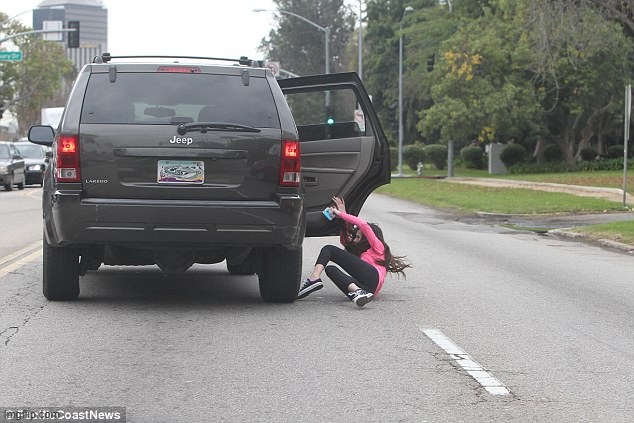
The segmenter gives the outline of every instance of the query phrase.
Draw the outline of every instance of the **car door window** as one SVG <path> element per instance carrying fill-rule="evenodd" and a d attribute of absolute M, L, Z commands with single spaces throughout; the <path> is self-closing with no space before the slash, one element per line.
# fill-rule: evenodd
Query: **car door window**
<path fill-rule="evenodd" d="M 343 88 L 336 90 L 287 94 L 286 98 L 296 123 L 298 130 L 300 142 L 330 139 L 337 139 L 364 136 L 366 135 L 366 127 L 363 111 L 358 107 L 357 98 L 352 88 Z M 317 113 L 314 111 L 322 111 Z"/>

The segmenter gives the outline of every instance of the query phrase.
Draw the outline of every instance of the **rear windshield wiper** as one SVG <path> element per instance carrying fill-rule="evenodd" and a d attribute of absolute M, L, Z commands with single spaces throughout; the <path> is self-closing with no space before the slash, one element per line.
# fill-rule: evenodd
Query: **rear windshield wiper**
<path fill-rule="evenodd" d="M 177 132 L 180 135 L 184 135 L 190 131 L 200 131 L 201 133 L 205 133 L 209 130 L 216 131 L 228 131 L 251 132 L 261 132 L 261 130 L 257 128 L 249 126 L 231 123 L 213 122 L 200 122 L 196 123 L 178 123 Z"/>

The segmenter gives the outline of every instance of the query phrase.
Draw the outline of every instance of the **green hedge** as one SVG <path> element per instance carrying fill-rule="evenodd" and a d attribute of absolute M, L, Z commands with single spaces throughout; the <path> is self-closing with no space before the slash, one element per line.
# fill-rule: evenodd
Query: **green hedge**
<path fill-rule="evenodd" d="M 398 148 L 392 147 L 390 147 L 390 167 L 392 172 L 396 171 L 398 166 Z"/>
<path fill-rule="evenodd" d="M 445 168 L 447 161 L 447 157 L 448 151 L 447 146 L 439 144 L 432 144 L 424 147 L 424 152 L 426 157 L 438 170 L 442 170 Z"/>
<path fill-rule="evenodd" d="M 417 143 L 403 146 L 403 162 L 409 166 L 411 170 L 417 170 L 419 162 L 424 163 L 426 158 L 423 144 Z"/>
<path fill-rule="evenodd" d="M 545 146 L 543 151 L 543 155 L 544 161 L 549 162 L 560 162 L 564 160 L 564 155 L 562 150 L 560 146 L 556 144 L 550 144 Z"/>
<path fill-rule="evenodd" d="M 581 160 L 586 161 L 593 161 L 597 158 L 598 154 L 598 152 L 595 148 L 591 147 L 586 147 L 582 149 L 581 148 L 580 154 Z"/>
<path fill-rule="evenodd" d="M 500 153 L 500 159 L 507 169 L 520 164 L 526 161 L 527 153 L 527 149 L 520 144 L 512 143 L 506 146 Z"/>
<path fill-rule="evenodd" d="M 624 153 L 624 145 L 612 145 L 607 148 L 607 157 L 611 159 L 622 158 Z"/>
<path fill-rule="evenodd" d="M 547 162 L 543 164 L 534 163 L 522 163 L 512 166 L 507 169 L 509 174 L 526 174 L 549 173 L 580 172 L 623 170 L 623 159 L 607 159 L 605 160 L 581 161 L 575 164 L 568 164 L 565 162 Z M 634 160 L 628 160 L 628 169 L 634 168 Z"/>
<path fill-rule="evenodd" d="M 466 168 L 471 169 L 484 169 L 485 165 L 485 158 L 484 151 L 481 147 L 475 146 L 467 146 L 460 150 L 460 155 L 463 161 Z"/>

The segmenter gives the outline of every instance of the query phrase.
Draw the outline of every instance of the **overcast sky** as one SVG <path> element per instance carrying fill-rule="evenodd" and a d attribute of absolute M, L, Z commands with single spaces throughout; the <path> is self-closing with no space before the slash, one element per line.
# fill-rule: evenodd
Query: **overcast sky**
<path fill-rule="evenodd" d="M 100 0 L 108 12 L 108 52 L 114 55 L 179 55 L 236 58 L 242 56 L 260 60 L 268 58 L 256 50 L 261 41 L 275 27 L 274 12 L 253 12 L 254 9 L 275 9 L 277 5 L 271 0 L 174 0 L 170 2 L 164 2 L 157 0 Z M 11 18 L 17 15 L 17 19 L 27 26 L 32 27 L 32 11 L 44 0 L 0 0 L 0 10 Z M 358 12 L 359 0 L 347 0 L 349 4 Z M 2 123 L 5 124 L 12 119 L 6 112 Z M 3 44 L 3 50 L 11 50 L 11 43 Z M 320 30 L 307 25 L 307 30 Z"/>
<path fill-rule="evenodd" d="M 262 53 L 256 52 L 262 38 L 267 36 L 275 23 L 272 12 L 264 12 L 254 13 L 253 9 L 274 9 L 275 5 L 272 0 L 176 0 L 168 2 L 153 0 L 101 0 L 108 13 L 108 50 L 112 55 L 152 54 L 229 57 L 247 56 L 251 58 L 260 59 L 264 58 Z M 31 10 L 36 8 L 43 0 L 0 0 L 0 10 L 12 17 L 24 11 L 30 11 L 15 18 L 22 21 L 25 25 L 32 26 L 32 15 Z"/>

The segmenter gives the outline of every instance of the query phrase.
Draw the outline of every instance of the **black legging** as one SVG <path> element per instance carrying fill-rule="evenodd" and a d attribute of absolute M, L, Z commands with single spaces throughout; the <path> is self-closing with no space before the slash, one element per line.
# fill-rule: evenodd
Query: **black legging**
<path fill-rule="evenodd" d="M 374 293 L 378 285 L 378 280 L 379 276 L 378 271 L 374 267 L 357 256 L 350 252 L 332 245 L 327 245 L 322 248 L 318 257 L 316 263 L 325 266 L 325 271 L 328 276 L 344 294 L 348 293 L 348 286 L 352 283 L 369 292 Z M 340 268 L 333 265 L 326 265 L 331 261 L 342 267 Z M 340 270 L 343 269 L 347 274 Z"/>

